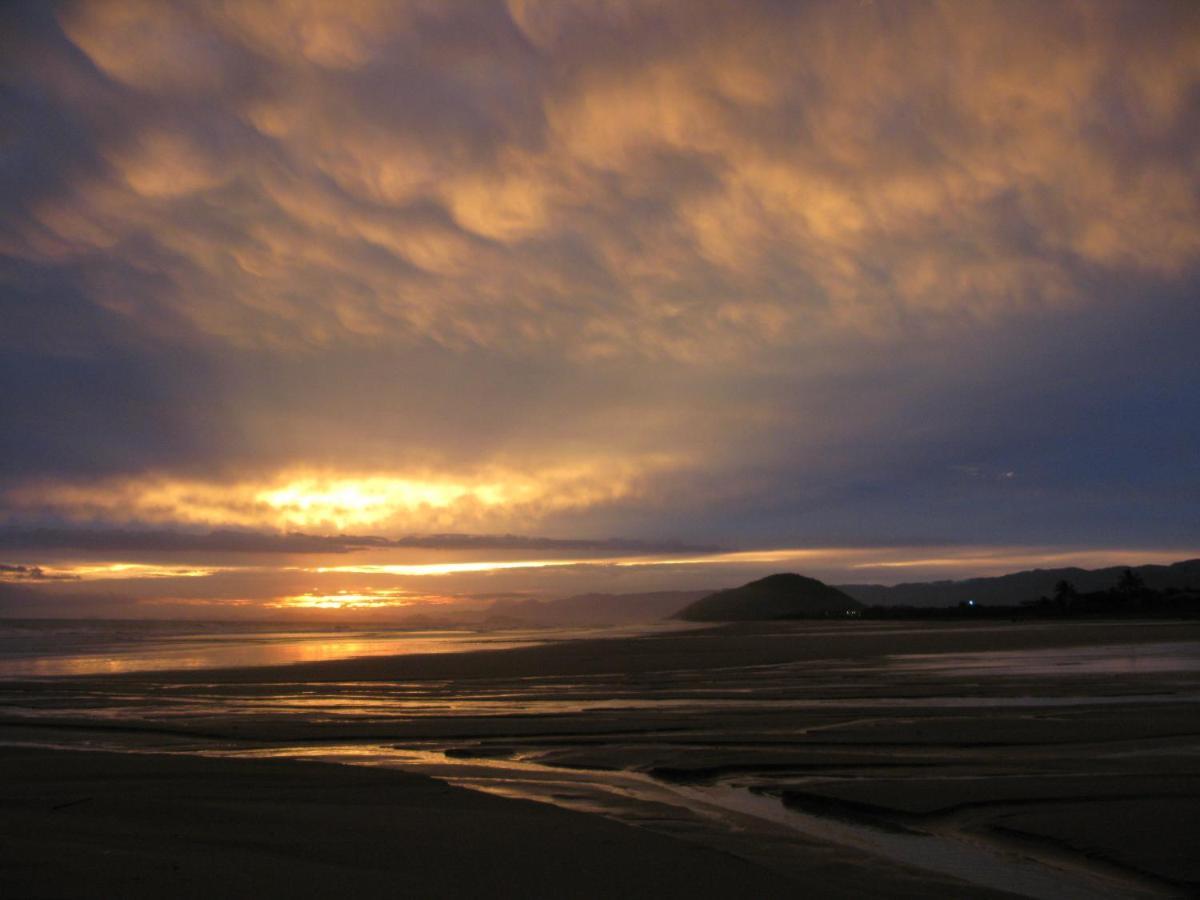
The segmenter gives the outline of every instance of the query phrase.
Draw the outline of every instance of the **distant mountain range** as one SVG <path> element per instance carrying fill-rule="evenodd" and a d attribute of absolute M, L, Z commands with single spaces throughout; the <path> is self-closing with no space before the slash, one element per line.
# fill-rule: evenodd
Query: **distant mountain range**
<path fill-rule="evenodd" d="M 737 588 L 716 592 L 694 602 L 676 614 L 676 618 L 688 621 L 708 622 L 727 621 L 756 621 L 827 616 L 844 616 L 853 611 L 862 610 L 861 604 L 843 592 L 816 579 L 796 574 L 785 573 L 768 576 Z"/>
<path fill-rule="evenodd" d="M 1127 567 L 1142 577 L 1147 588 L 1158 590 L 1200 587 L 1200 558 L 1167 565 L 1118 566 L 1089 570 L 1074 567 L 1028 570 L 1001 576 L 951 581 L 908 583 L 891 586 L 867 584 L 838 585 L 839 589 L 867 606 L 916 606 L 925 607 L 956 606 L 960 603 L 973 601 L 978 605 L 1015 605 L 1054 594 L 1055 584 L 1061 581 L 1070 582 L 1078 592 L 1088 592 L 1112 588 Z"/>
<path fill-rule="evenodd" d="M 619 594 L 590 593 L 553 600 L 504 600 L 495 602 L 485 613 L 490 625 L 598 626 L 643 623 L 683 616 L 696 603 L 700 616 L 713 616 L 712 609 L 720 609 L 732 594 L 735 601 L 750 589 L 753 614 L 767 619 L 800 615 L 823 615 L 825 609 L 854 609 L 861 606 L 955 607 L 972 599 L 978 605 L 1015 605 L 1053 594 L 1057 582 L 1068 581 L 1081 593 L 1111 588 L 1127 567 L 1117 566 L 1093 570 L 1072 567 L 1023 571 L 1002 576 L 951 581 L 910 583 L 891 586 L 868 584 L 829 585 L 800 575 L 777 575 L 725 591 L 701 590 Z M 1200 588 L 1200 558 L 1167 565 L 1130 566 L 1151 590 Z M 788 596 L 804 598 L 805 612 L 788 605 Z M 696 618 L 695 621 L 715 621 L 719 618 Z M 831 604 L 823 607 L 821 597 Z"/>

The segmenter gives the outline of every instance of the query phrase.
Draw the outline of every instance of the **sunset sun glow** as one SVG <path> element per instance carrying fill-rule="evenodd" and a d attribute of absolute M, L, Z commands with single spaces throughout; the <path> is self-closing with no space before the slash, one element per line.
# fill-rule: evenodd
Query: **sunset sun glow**
<path fill-rule="evenodd" d="M 1197 415 L 1200 249 L 1200 21 L 1195 3 L 1055 0 L 1043 3 L 504 0 L 471 2 L 50 0 L 1 5 L 6 52 L 0 255 L 0 611 L 171 615 L 309 608 L 414 610 L 426 602 L 412 580 L 436 578 L 457 610 L 538 597 L 710 588 L 787 568 L 848 582 L 956 578 L 1018 566 L 1167 560 L 1196 553 Z"/>
<path fill-rule="evenodd" d="M 634 493 L 640 478 L 656 464 L 565 465 L 532 473 L 502 469 L 463 479 L 432 475 L 417 477 L 286 472 L 266 480 L 219 482 L 161 478 L 121 479 L 93 484 L 38 483 L 9 491 L 6 498 L 13 507 L 58 514 L 81 522 L 98 520 L 292 529 L 323 528 L 337 530 L 383 527 L 434 530 L 533 520 L 564 510 L 585 509 Z"/>
<path fill-rule="evenodd" d="M 413 596 L 410 592 L 402 590 L 356 591 L 340 590 L 328 593 L 310 592 L 286 597 L 267 605 L 284 609 L 343 609 L 354 610 L 388 608 L 401 608 L 416 603 L 436 605 L 440 601 L 426 596 Z"/>

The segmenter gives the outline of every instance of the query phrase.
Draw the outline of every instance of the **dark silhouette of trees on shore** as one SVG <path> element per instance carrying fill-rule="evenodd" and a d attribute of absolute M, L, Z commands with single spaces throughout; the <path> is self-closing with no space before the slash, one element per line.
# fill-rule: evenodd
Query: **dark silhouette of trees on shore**
<path fill-rule="evenodd" d="M 1060 580 L 1056 585 L 1054 591 L 1054 602 L 1061 609 L 1069 609 L 1077 602 L 1079 595 L 1076 589 L 1072 583 L 1066 580 Z"/>
<path fill-rule="evenodd" d="M 1068 581 L 1060 581 L 1056 586 L 1052 598 L 1043 597 L 1022 604 L 1020 608 L 1042 614 L 1052 614 L 1069 616 L 1084 615 L 1119 616 L 1142 615 L 1181 615 L 1191 617 L 1200 615 L 1200 590 L 1191 587 L 1156 590 L 1149 588 L 1141 574 L 1127 567 L 1119 576 L 1114 586 L 1106 590 L 1080 593 Z"/>
<path fill-rule="evenodd" d="M 907 618 L 922 619 L 953 618 L 1074 618 L 1083 617 L 1106 618 L 1200 618 L 1200 590 L 1195 587 L 1154 589 L 1147 586 L 1143 577 L 1135 570 L 1126 567 L 1111 588 L 1089 592 L 1079 592 L 1071 582 L 1064 579 L 1055 584 L 1052 595 L 1024 601 L 1016 605 L 987 605 L 966 601 L 952 607 L 874 606 L 863 612 L 862 617 L 880 619 Z"/>
<path fill-rule="evenodd" d="M 1146 588 L 1144 581 L 1140 575 L 1129 568 L 1126 568 L 1118 580 L 1115 590 L 1117 592 L 1131 597 L 1139 595 L 1145 592 Z"/>

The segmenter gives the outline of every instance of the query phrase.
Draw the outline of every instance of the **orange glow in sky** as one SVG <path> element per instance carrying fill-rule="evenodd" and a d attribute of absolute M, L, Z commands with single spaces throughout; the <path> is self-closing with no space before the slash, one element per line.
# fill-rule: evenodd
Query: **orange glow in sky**
<path fill-rule="evenodd" d="M 264 604 L 267 608 L 300 609 L 366 609 L 407 607 L 415 604 L 426 605 L 439 605 L 447 600 L 420 595 L 413 596 L 410 592 L 402 590 L 368 590 L 361 591 L 343 590 L 327 592 L 319 592 L 315 591 L 284 597 L 275 602 Z"/>
<path fill-rule="evenodd" d="M 535 520 L 557 511 L 586 509 L 634 494 L 642 477 L 669 463 L 665 457 L 575 463 L 528 470 L 500 466 L 470 475 L 422 473 L 412 475 L 392 474 L 285 472 L 255 480 L 203 481 L 147 476 L 94 482 L 87 484 L 39 482 L 9 491 L 3 499 L 14 506 L 57 513 L 77 521 L 94 520 L 152 522 L 288 529 L 328 529 L 397 528 L 419 531 L 472 528 Z"/>
<path fill-rule="evenodd" d="M 1197 556 L 1200 281 L 1200 0 L 702 2 L 698 0 L 64 0 L 3 5 L 4 87 L 0 193 L 0 615 L 144 611 L 143 602 L 280 604 L 313 610 L 420 604 L 423 583 L 458 598 L 709 588 L 786 570 L 852 583 L 984 576 L 1036 567 L 1169 563 Z"/>
<path fill-rule="evenodd" d="M 205 566 L 163 565 L 129 562 L 114 562 L 110 563 L 86 563 L 41 567 L 48 578 L 70 578 L 84 580 L 103 580 L 155 578 L 197 578 L 209 576 L 221 571 L 220 567 Z"/>

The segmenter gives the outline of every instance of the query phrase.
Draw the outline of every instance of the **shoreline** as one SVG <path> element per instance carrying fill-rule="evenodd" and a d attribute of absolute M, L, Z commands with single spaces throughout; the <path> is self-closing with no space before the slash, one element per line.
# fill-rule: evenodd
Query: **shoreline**
<path fill-rule="evenodd" d="M 964 653 L 1073 646 L 1103 646 L 1159 637 L 1165 627 L 1186 633 L 1189 640 L 1200 640 L 1200 620 L 1147 618 L 1134 620 L 1110 619 L 935 620 L 917 621 L 882 619 L 836 620 L 784 620 L 738 623 L 696 623 L 691 627 L 629 635 L 566 637 L 533 641 L 519 646 L 485 647 L 396 654 L 366 653 L 328 659 L 278 663 L 138 669 L 129 671 L 68 674 L 0 676 L 0 687 L 65 682 L 109 682 L 238 683 L 254 681 L 265 683 L 304 680 L 323 682 L 348 679 L 385 680 L 395 677 L 431 678 L 462 677 L 533 674 L 535 665 L 548 663 L 560 674 L 604 674 L 595 664 L 595 650 L 608 648 L 618 652 L 636 649 L 642 642 L 655 642 L 645 653 L 622 656 L 623 671 L 649 671 L 662 666 L 661 650 L 677 650 L 676 638 L 697 638 L 691 649 L 700 657 L 739 656 L 750 652 L 758 664 L 845 657 L 845 649 L 823 655 L 821 646 L 778 649 L 753 645 L 762 637 L 821 635 L 836 637 L 855 656 L 863 658 L 945 652 Z M 1103 629 L 1122 628 L 1121 637 Z M 891 641 L 901 636 L 902 646 Z"/>
<path fill-rule="evenodd" d="M 604 674 L 617 670 L 635 674 L 700 663 L 710 667 L 729 661 L 745 666 L 839 658 L 879 658 L 894 655 L 987 652 L 1071 646 L 1103 646 L 1161 637 L 1166 627 L 1200 641 L 1200 620 L 1088 621 L 1007 621 L 912 623 L 900 621 L 840 621 L 810 620 L 702 625 L 698 628 L 626 637 L 591 637 L 543 642 L 529 646 L 504 649 L 474 649 L 451 653 L 366 656 L 272 666 L 162 670 L 79 677 L 112 681 L 168 679 L 174 682 L 236 683 L 252 680 L 262 683 L 289 681 L 387 680 L 397 678 L 533 677 L 547 671 L 573 675 Z M 808 642 L 804 647 L 771 639 L 791 637 Z M 604 649 L 620 663 L 605 662 Z"/>

